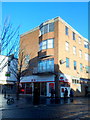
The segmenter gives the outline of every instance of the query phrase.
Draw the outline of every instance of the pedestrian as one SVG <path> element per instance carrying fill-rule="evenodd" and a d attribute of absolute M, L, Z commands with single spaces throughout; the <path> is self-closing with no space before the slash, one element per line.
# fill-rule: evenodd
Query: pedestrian
<path fill-rule="evenodd" d="M 88 94 L 88 86 L 86 86 L 85 89 L 85 96 L 89 95 Z"/>
<path fill-rule="evenodd" d="M 70 91 L 70 101 L 73 102 L 73 98 L 74 94 L 72 88 Z"/>
<path fill-rule="evenodd" d="M 4 98 L 6 98 L 6 89 L 4 89 Z"/>
<path fill-rule="evenodd" d="M 67 88 L 65 88 L 64 97 L 65 100 L 68 96 L 68 92 Z"/>
<path fill-rule="evenodd" d="M 70 91 L 70 97 L 73 97 L 74 95 L 72 88 Z"/>

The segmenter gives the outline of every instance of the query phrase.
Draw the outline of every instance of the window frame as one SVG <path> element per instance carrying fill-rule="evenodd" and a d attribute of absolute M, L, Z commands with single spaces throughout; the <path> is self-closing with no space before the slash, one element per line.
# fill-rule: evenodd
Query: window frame
<path fill-rule="evenodd" d="M 80 72 L 84 71 L 83 70 L 83 65 L 84 64 L 80 63 Z"/>
<path fill-rule="evenodd" d="M 74 70 L 77 70 L 77 61 L 74 60 L 73 62 Z"/>
<path fill-rule="evenodd" d="M 67 56 L 66 58 L 66 68 L 69 68 L 70 66 L 70 60 Z"/>
<path fill-rule="evenodd" d="M 69 51 L 69 42 L 66 41 L 65 43 L 65 47 L 66 51 Z"/>
<path fill-rule="evenodd" d="M 66 25 L 65 28 L 65 35 L 67 35 L 68 37 L 69 33 L 69 29 Z"/>
<path fill-rule="evenodd" d="M 72 36 L 73 40 L 76 40 L 76 36 L 75 32 L 72 32 Z"/>
<path fill-rule="evenodd" d="M 73 46 L 73 54 L 76 55 L 76 46 Z"/>

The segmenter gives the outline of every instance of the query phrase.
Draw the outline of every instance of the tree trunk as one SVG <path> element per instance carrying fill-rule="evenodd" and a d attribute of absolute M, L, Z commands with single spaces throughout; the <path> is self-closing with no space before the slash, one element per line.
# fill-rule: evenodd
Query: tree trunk
<path fill-rule="evenodd" d="M 19 100 L 19 81 L 17 84 L 16 96 L 16 99 Z"/>

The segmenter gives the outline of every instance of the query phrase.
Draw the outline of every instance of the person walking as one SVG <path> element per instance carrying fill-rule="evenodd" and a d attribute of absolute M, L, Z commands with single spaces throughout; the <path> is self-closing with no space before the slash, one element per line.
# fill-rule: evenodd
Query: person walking
<path fill-rule="evenodd" d="M 68 96 L 68 92 L 67 88 L 65 88 L 64 97 L 65 100 Z"/>
<path fill-rule="evenodd" d="M 72 88 L 70 91 L 70 101 L 73 102 L 73 98 L 74 94 Z"/>
<path fill-rule="evenodd" d="M 88 94 L 88 86 L 86 86 L 85 89 L 85 98 Z"/>
<path fill-rule="evenodd" d="M 73 99 L 74 94 L 72 88 L 70 91 L 70 97 L 72 97 Z"/>

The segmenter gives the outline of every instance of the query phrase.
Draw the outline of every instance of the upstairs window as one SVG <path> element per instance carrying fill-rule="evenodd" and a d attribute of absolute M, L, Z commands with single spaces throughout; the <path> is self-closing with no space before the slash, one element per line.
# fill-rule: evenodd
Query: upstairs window
<path fill-rule="evenodd" d="M 85 69 L 86 69 L 86 73 L 90 73 L 90 66 L 86 66 Z"/>
<path fill-rule="evenodd" d="M 79 50 L 79 57 L 82 58 L 82 50 Z"/>
<path fill-rule="evenodd" d="M 39 47 L 40 52 L 42 49 L 42 42 L 40 42 Z"/>
<path fill-rule="evenodd" d="M 68 35 L 68 28 L 69 27 L 65 26 L 65 34 Z"/>
<path fill-rule="evenodd" d="M 89 49 L 89 43 L 85 41 L 84 42 L 84 47 Z"/>
<path fill-rule="evenodd" d="M 80 62 L 80 71 L 83 71 L 83 66 Z"/>
<path fill-rule="evenodd" d="M 74 41 L 75 39 L 75 33 L 73 31 L 72 35 Z"/>
<path fill-rule="evenodd" d="M 41 35 L 42 35 L 49 32 L 53 32 L 54 30 L 54 23 L 48 23 L 50 24 L 42 25 L 41 24 L 40 29 Z"/>
<path fill-rule="evenodd" d="M 76 48 L 77 47 L 73 46 L 73 54 L 76 55 Z"/>
<path fill-rule="evenodd" d="M 45 39 L 42 43 L 42 49 L 46 49 L 47 47 L 46 48 L 47 42 Z"/>
<path fill-rule="evenodd" d="M 66 58 L 66 66 L 68 69 L 69 65 L 69 58 Z"/>
<path fill-rule="evenodd" d="M 48 33 L 48 24 L 44 25 L 44 34 L 47 33 Z"/>
<path fill-rule="evenodd" d="M 85 53 L 85 60 L 89 61 L 88 60 L 88 55 L 89 54 Z"/>
<path fill-rule="evenodd" d="M 54 30 L 54 23 L 49 23 L 49 32 L 53 32 Z"/>
<path fill-rule="evenodd" d="M 40 41 L 39 48 L 40 51 L 46 49 L 50 48 L 54 48 L 54 39 L 52 37 L 51 39 L 43 40 L 41 43 Z"/>
<path fill-rule="evenodd" d="M 47 48 L 53 48 L 54 47 L 54 43 L 53 39 L 48 39 L 47 42 Z"/>
<path fill-rule="evenodd" d="M 65 46 L 66 51 L 69 51 L 69 43 L 67 42 L 66 41 Z"/>
<path fill-rule="evenodd" d="M 45 60 L 42 60 L 38 62 L 38 68 L 39 72 L 45 72 L 54 71 L 54 59 L 49 59 Z"/>
<path fill-rule="evenodd" d="M 75 61 L 73 62 L 74 66 L 74 70 L 78 69 L 77 68 L 77 62 Z"/>

